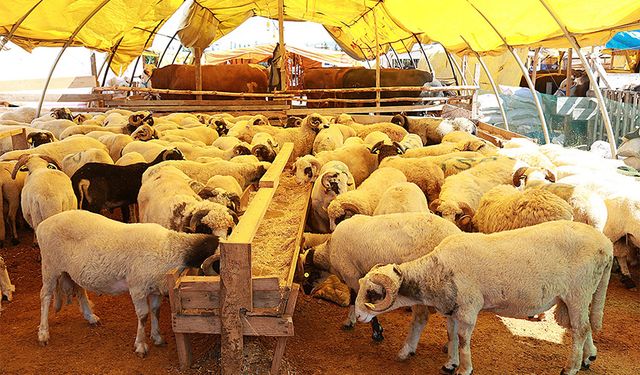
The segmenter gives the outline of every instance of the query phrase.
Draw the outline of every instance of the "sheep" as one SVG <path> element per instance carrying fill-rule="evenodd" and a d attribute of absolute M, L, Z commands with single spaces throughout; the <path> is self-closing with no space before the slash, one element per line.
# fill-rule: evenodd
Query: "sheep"
<path fill-rule="evenodd" d="M 488 147 L 486 142 L 479 139 L 477 140 L 470 140 L 458 142 L 446 142 L 429 146 L 407 150 L 404 154 L 405 157 L 412 158 L 443 155 L 455 152 L 466 151 L 471 151 L 480 153 L 487 156 L 495 155 L 495 151 L 494 148 Z"/>
<path fill-rule="evenodd" d="M 327 210 L 330 203 L 339 195 L 355 188 L 353 178 L 346 165 L 339 161 L 331 161 L 323 166 L 318 177 L 313 185 L 311 196 L 311 213 L 308 224 L 309 230 L 316 233 L 330 233 L 330 223 Z"/>
<path fill-rule="evenodd" d="M 238 163 L 222 160 L 209 163 L 201 163 L 186 160 L 184 161 L 170 161 L 154 167 L 150 168 L 143 177 L 143 184 L 146 176 L 151 176 L 159 170 L 167 166 L 175 167 L 191 178 L 203 184 L 204 184 L 212 177 L 217 175 L 230 176 L 234 177 L 243 189 L 252 184 L 257 183 L 266 171 L 265 162 L 253 163 Z"/>
<path fill-rule="evenodd" d="M 460 220 L 466 216 L 472 216 L 474 211 L 477 210 L 480 200 L 483 194 L 495 186 L 502 184 L 510 184 L 513 178 L 513 174 L 519 167 L 526 166 L 523 162 L 513 159 L 502 157 L 495 158 L 478 164 L 466 170 L 446 178 L 441 188 L 440 194 L 439 198 L 430 202 L 430 209 L 434 212 L 453 222 L 461 224 Z"/>
<path fill-rule="evenodd" d="M 348 126 L 354 130 L 357 136 L 364 139 L 369 134 L 375 131 L 379 131 L 388 135 L 391 141 L 399 142 L 407 135 L 407 131 L 402 127 L 389 122 L 385 122 L 370 124 L 357 124 L 350 115 L 342 114 L 336 119 L 336 123 Z"/>
<path fill-rule="evenodd" d="M 138 163 L 146 163 L 146 161 L 144 157 L 140 153 L 136 152 L 130 152 L 121 157 L 116 161 L 115 165 L 123 166 L 130 165 Z"/>
<path fill-rule="evenodd" d="M 479 311 L 488 310 L 501 316 L 520 318 L 542 313 L 557 304 L 555 312 L 558 323 L 571 330 L 573 344 L 568 366 L 563 370 L 563 374 L 576 375 L 582 366 L 587 367 L 596 357 L 597 351 L 591 335 L 601 329 L 604 306 L 613 258 L 612 244 L 604 235 L 588 225 L 567 221 L 556 221 L 494 234 L 466 233 L 452 235 L 445 239 L 429 254 L 411 261 L 375 267 L 360 280 L 355 305 L 358 321 L 368 322 L 381 313 L 402 307 L 420 305 L 433 307 L 447 317 L 448 345 L 448 360 L 442 369 L 448 373 L 470 375 L 473 370 L 470 347 L 471 336 Z M 416 343 L 424 326 L 413 321 L 411 331 Z M 535 266 L 535 272 L 525 272 L 513 264 L 530 264 Z"/>
<path fill-rule="evenodd" d="M 397 114 L 391 119 L 391 123 L 397 124 L 411 133 L 416 134 L 420 136 L 424 145 L 429 145 L 441 143 L 444 136 L 453 131 L 463 131 L 475 135 L 476 131 L 476 126 L 472 121 L 462 118 L 457 118 L 453 120 L 438 118 L 431 118 L 427 117 L 418 119 L 410 118 L 403 114 Z"/>
<path fill-rule="evenodd" d="M 363 144 L 352 144 L 354 145 L 344 146 L 336 150 L 320 152 L 316 155 L 307 155 L 297 159 L 294 164 L 294 171 L 296 175 L 296 179 L 298 183 L 305 183 L 315 181 L 323 165 L 330 161 L 335 160 L 341 161 L 347 165 L 354 178 L 356 185 L 360 185 L 378 166 L 377 157 L 369 152 L 371 151 Z"/>
<path fill-rule="evenodd" d="M 101 149 L 90 148 L 81 152 L 65 156 L 61 163 L 62 171 L 70 177 L 82 166 L 90 162 L 95 163 L 114 164 L 113 160 L 105 150 Z"/>
<path fill-rule="evenodd" d="M 573 220 L 572 207 L 564 200 L 551 192 L 540 189 L 530 189 L 523 191 L 509 185 L 498 185 L 485 193 L 480 200 L 478 207 L 474 214 L 460 219 L 461 226 L 467 226 L 471 223 L 475 229 L 483 233 L 491 233 L 530 226 L 544 222 L 558 220 Z"/>
<path fill-rule="evenodd" d="M 69 177 L 61 171 L 57 161 L 46 155 L 38 154 L 30 154 L 20 156 L 13 170 L 11 178 L 15 179 L 19 171 L 28 171 L 21 196 L 21 205 L 23 217 L 35 232 L 42 221 L 51 216 L 64 211 L 77 209 L 78 205 Z M 37 235 L 34 239 L 34 244 L 37 244 Z"/>
<path fill-rule="evenodd" d="M 329 205 L 327 210 L 329 218 L 330 228 L 332 231 L 338 223 L 357 214 L 372 215 L 379 202 L 382 195 L 387 188 L 401 182 L 406 182 L 407 180 L 404 174 L 395 168 L 385 167 L 376 170 L 355 190 L 338 195 Z"/>
<path fill-rule="evenodd" d="M 153 127 L 147 124 L 143 124 L 135 129 L 134 131 L 130 132 L 124 132 L 131 135 L 132 139 L 140 141 L 148 141 L 154 139 L 159 139 L 159 134 L 157 130 Z"/>
<path fill-rule="evenodd" d="M 143 173 L 150 167 L 167 160 L 184 160 L 183 155 L 176 149 L 162 151 L 151 163 L 139 163 L 125 166 L 115 165 L 111 163 L 90 162 L 83 165 L 70 177 L 74 193 L 78 200 L 80 208 L 99 213 L 103 209 L 109 209 L 120 207 L 124 221 L 128 222 L 130 218 L 129 205 L 136 203 Z"/>
<path fill-rule="evenodd" d="M 538 168 L 523 168 L 518 169 L 514 174 L 513 181 L 514 186 L 518 187 L 522 184 L 528 189 L 541 189 L 553 193 L 567 202 L 572 208 L 574 221 L 581 222 L 592 226 L 600 231 L 603 231 L 607 221 L 608 214 L 604 199 L 599 195 L 582 186 L 576 186 L 560 183 L 555 183 L 555 177 L 551 171 Z"/>
<path fill-rule="evenodd" d="M 429 202 L 438 199 L 442 187 L 445 181 L 444 174 L 441 168 L 436 164 L 425 158 L 409 158 L 391 157 L 383 160 L 380 164 L 380 168 L 387 167 L 392 167 L 398 169 L 405 175 L 408 182 L 412 182 L 419 186 L 426 196 Z"/>
<path fill-rule="evenodd" d="M 271 135 L 267 133 L 261 132 L 255 134 L 252 139 L 250 145 L 251 149 L 251 153 L 255 156 L 261 161 L 273 162 L 276 156 L 279 151 L 279 145 Z"/>
<path fill-rule="evenodd" d="M 459 229 L 453 224 L 437 216 L 427 212 L 413 212 L 373 216 L 357 215 L 337 225 L 329 240 L 316 246 L 300 255 L 299 263 L 304 265 L 305 274 L 310 275 L 304 280 L 303 288 L 308 295 L 321 276 L 321 272 L 329 272 L 335 275 L 349 287 L 351 294 L 351 300 L 348 318 L 342 326 L 347 329 L 353 328 L 356 321 L 354 301 L 359 289 L 358 280 L 377 264 L 398 263 L 412 260 L 429 253 L 446 237 L 460 233 Z M 415 351 L 419 338 L 409 335 L 399 357 L 403 359 Z M 428 315 L 427 309 L 414 309 L 414 322 L 419 319 L 425 325 Z M 379 324 L 372 322 L 374 340 L 383 340 L 382 328 Z"/>
<path fill-rule="evenodd" d="M 429 212 L 428 203 L 424 194 L 416 184 L 409 182 L 399 183 L 388 188 L 383 194 L 373 214 L 374 215 L 381 215 L 406 212 Z"/>
<path fill-rule="evenodd" d="M 265 132 L 273 136 L 278 145 L 283 145 L 288 142 L 294 143 L 294 149 L 291 155 L 295 158 L 311 153 L 313 148 L 313 143 L 317 133 L 323 127 L 328 124 L 327 120 L 323 117 L 317 114 L 310 114 L 302 122 L 300 127 L 292 128 L 280 128 L 268 126 L 253 125 L 247 124 L 243 125 L 237 124 L 228 133 L 229 136 L 234 136 L 245 142 L 250 142 L 255 134 L 259 132 Z"/>
<path fill-rule="evenodd" d="M 176 168 L 169 166 L 165 166 L 152 175 L 144 178 L 138 196 L 138 200 L 141 222 L 152 223 L 157 223 L 168 229 L 193 233 L 210 233 L 223 238 L 229 234 L 237 221 L 237 215 L 233 210 L 214 202 L 203 200 L 193 189 L 194 184 L 198 183 Z"/>
<path fill-rule="evenodd" d="M 120 128 L 114 127 L 105 127 L 97 125 L 77 125 L 73 126 L 68 127 L 60 133 L 60 139 L 64 139 L 70 136 L 78 134 L 87 134 L 94 131 L 108 132 L 116 134 L 122 134 L 124 131 Z"/>
<path fill-rule="evenodd" d="M 386 134 L 382 132 L 378 131 L 374 131 L 370 133 L 365 137 L 364 138 L 364 143 L 370 146 L 371 147 L 375 145 L 380 143 L 385 144 L 391 144 L 392 142 L 389 136 Z"/>
<path fill-rule="evenodd" d="M 556 167 L 549 158 L 539 151 L 537 145 L 533 144 L 533 146 L 503 148 L 498 150 L 497 154 L 503 156 L 514 158 L 523 161 L 532 167 L 543 168 L 551 171 L 555 171 Z M 514 141 L 512 140 L 508 142 Z"/>
<path fill-rule="evenodd" d="M 585 167 L 593 169 L 614 169 L 625 164 L 622 160 L 605 159 L 595 153 L 569 148 L 565 148 L 560 145 L 550 144 L 545 144 L 537 149 L 548 158 L 556 166 L 576 166 Z"/>
<path fill-rule="evenodd" d="M 11 243 L 16 246 L 19 242 L 16 224 L 18 210 L 20 205 L 21 193 L 25 181 L 26 173 L 17 173 L 15 179 L 11 176 L 16 164 L 15 162 L 0 162 L 0 187 L 1 191 L 0 200 L 0 211 L 3 215 L 3 219 L 0 222 L 0 247 L 4 247 L 8 231 L 11 235 L 12 240 Z M 8 224 L 8 230 L 5 228 Z"/>
<path fill-rule="evenodd" d="M 125 146 L 130 143 L 134 141 L 132 137 L 128 135 L 124 134 L 114 134 L 110 135 L 102 135 L 97 139 L 102 143 L 108 148 L 109 154 L 113 161 L 117 161 L 122 156 L 122 152 Z"/>
<path fill-rule="evenodd" d="M 200 157 L 217 157 L 226 160 L 228 160 L 237 155 L 249 154 L 251 153 L 250 149 L 243 144 L 239 144 L 228 150 L 222 150 L 216 147 L 210 146 L 201 147 L 185 142 L 170 142 L 171 145 L 181 150 L 187 160 L 194 160 Z"/>
<path fill-rule="evenodd" d="M 211 189 L 219 188 L 223 189 L 228 192 L 235 194 L 239 197 L 243 195 L 243 191 L 242 188 L 235 178 L 231 176 L 226 176 L 218 175 L 212 177 L 206 182 L 205 187 Z"/>
<path fill-rule="evenodd" d="M 77 126 L 77 124 L 70 120 L 64 119 L 50 119 L 46 121 L 41 121 L 37 119 L 31 123 L 31 127 L 39 129 L 48 131 L 52 133 L 56 139 L 61 139 L 61 135 L 67 128 Z"/>
<path fill-rule="evenodd" d="M 19 159 L 22 155 L 41 154 L 45 155 L 59 162 L 64 159 L 65 156 L 83 151 L 90 148 L 102 149 L 106 151 L 108 149 L 102 143 L 97 140 L 81 135 L 76 135 L 57 142 L 43 144 L 34 148 L 25 150 L 18 150 L 7 152 L 0 157 L 0 161 L 15 160 Z"/>
<path fill-rule="evenodd" d="M 334 150 L 342 146 L 344 141 L 343 135 L 339 128 L 334 125 L 332 125 L 320 130 L 315 138 L 313 145 L 313 153 L 314 155 L 320 152 L 325 151 L 329 151 Z"/>
<path fill-rule="evenodd" d="M 138 319 L 138 326 L 134 347 L 136 354 L 141 357 L 145 357 L 149 349 L 145 339 L 145 323 L 151 309 L 151 339 L 155 345 L 160 346 L 166 343 L 160 333 L 158 321 L 162 296 L 167 294 L 166 273 L 175 268 L 199 267 L 205 259 L 216 252 L 219 242 L 217 236 L 198 234 L 185 234 L 166 229 L 156 224 L 124 224 L 87 211 L 78 210 L 61 213 L 44 221 L 37 232 L 41 242 L 42 267 L 41 316 L 37 339 L 41 345 L 47 345 L 50 339 L 48 318 L 52 297 L 57 300 L 62 296 L 54 295 L 59 284 L 66 285 L 77 296 L 84 318 L 94 326 L 100 320 L 93 312 L 87 294 L 87 290 L 103 294 L 120 294 L 127 291 L 131 296 Z M 61 307 L 61 303 L 56 301 L 56 311 Z"/>
<path fill-rule="evenodd" d="M 0 120 L 10 120 L 22 123 L 30 123 L 35 119 L 36 113 L 36 109 L 29 107 L 19 107 L 15 108 L 8 112 L 0 113 Z"/>
<path fill-rule="evenodd" d="M 199 126 L 191 128 L 185 129 L 167 130 L 161 133 L 160 140 L 168 136 L 181 136 L 189 139 L 194 141 L 198 141 L 202 142 L 206 145 L 211 145 L 218 137 L 218 133 L 213 129 L 209 128 L 205 126 Z"/>
<path fill-rule="evenodd" d="M 2 301 L 6 299 L 7 301 L 11 302 L 13 299 L 13 292 L 15 292 L 15 286 L 11 283 L 7 269 L 4 259 L 0 256 L 0 314 L 2 310 Z"/>

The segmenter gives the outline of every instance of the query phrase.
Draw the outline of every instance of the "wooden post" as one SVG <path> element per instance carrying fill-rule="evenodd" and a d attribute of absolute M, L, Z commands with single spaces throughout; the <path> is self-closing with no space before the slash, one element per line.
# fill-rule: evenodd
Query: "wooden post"
<path fill-rule="evenodd" d="M 569 97 L 571 96 L 570 89 L 572 86 L 572 50 L 570 47 L 567 52 L 566 76 L 566 85 L 565 83 L 566 96 Z M 586 66 L 585 69 L 587 68 Z"/>
<path fill-rule="evenodd" d="M 92 52 L 90 56 L 90 63 L 91 75 L 95 77 L 96 79 L 96 87 L 97 85 L 97 77 L 98 73 L 97 70 L 96 57 L 95 52 Z"/>
<path fill-rule="evenodd" d="M 202 53 L 202 49 L 198 47 L 194 47 L 195 79 L 195 87 L 196 91 L 202 91 L 202 72 L 201 63 Z M 202 95 L 196 95 L 196 100 L 202 100 Z"/>
<path fill-rule="evenodd" d="M 221 369 L 223 375 L 233 375 L 242 373 L 243 361 L 243 323 L 245 312 L 252 310 L 251 252 L 251 244 L 221 243 L 221 245 L 220 273 L 221 283 L 220 297 L 221 305 Z"/>
<path fill-rule="evenodd" d="M 286 91 L 288 88 L 288 76 L 287 72 L 288 66 L 287 62 L 288 60 L 285 44 L 284 37 L 284 0 L 278 0 L 278 13 L 279 35 L 279 40 L 281 59 L 281 67 L 280 71 L 281 89 L 282 91 Z"/>
<path fill-rule="evenodd" d="M 539 61 L 539 57 L 541 49 L 541 47 L 539 47 L 535 49 L 532 67 L 531 79 L 535 87 L 536 80 L 537 76 L 537 72 Z"/>
<path fill-rule="evenodd" d="M 374 22 L 375 38 L 375 49 L 376 71 L 376 76 L 375 74 L 376 82 L 376 95 L 375 104 L 376 108 L 380 108 L 380 52 L 380 48 L 378 30 L 377 23 L 376 8 L 372 8 L 372 13 Z"/>
<path fill-rule="evenodd" d="M 192 360 L 191 341 L 189 334 L 181 333 L 175 333 L 176 345 L 180 366 L 182 370 L 189 368 L 191 365 Z M 180 313 L 180 304 L 178 300 L 179 296 L 176 296 L 175 289 L 176 282 L 179 276 L 179 269 L 172 269 L 166 276 L 168 290 L 169 294 L 170 304 L 172 308 L 172 316 Z"/>

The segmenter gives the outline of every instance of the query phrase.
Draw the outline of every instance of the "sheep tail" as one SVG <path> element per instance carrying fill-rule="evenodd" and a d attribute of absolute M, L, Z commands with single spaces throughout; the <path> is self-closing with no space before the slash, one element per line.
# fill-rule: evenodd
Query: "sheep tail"
<path fill-rule="evenodd" d="M 590 323 L 593 332 L 598 332 L 602 327 L 602 323 L 605 303 L 608 285 L 610 278 L 611 271 L 613 260 L 610 258 L 605 268 L 592 299 L 590 310 Z"/>
<path fill-rule="evenodd" d="M 87 198 L 88 198 L 88 190 L 90 185 L 90 181 L 85 179 L 81 179 L 74 188 L 76 195 L 78 199 L 78 207 L 79 209 L 83 209 L 85 200 L 86 200 L 88 205 L 90 203 Z"/>
<path fill-rule="evenodd" d="M 72 303 L 72 298 L 75 293 L 76 285 L 75 283 L 66 272 L 63 272 L 61 276 L 58 278 L 55 291 L 54 292 L 54 306 L 55 312 L 60 312 L 63 302 L 66 296 L 66 304 L 69 305 Z"/>
<path fill-rule="evenodd" d="M 566 328 L 571 328 L 569 315 L 568 308 L 564 301 L 560 300 L 557 304 L 554 312 L 554 316 L 556 321 L 559 326 Z"/>

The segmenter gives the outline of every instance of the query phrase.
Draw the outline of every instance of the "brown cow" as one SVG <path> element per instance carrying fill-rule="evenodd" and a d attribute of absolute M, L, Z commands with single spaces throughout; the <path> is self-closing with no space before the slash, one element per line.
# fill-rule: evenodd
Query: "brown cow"
<path fill-rule="evenodd" d="M 330 89 L 343 88 L 342 81 L 345 73 L 353 69 L 363 69 L 362 67 L 352 68 L 336 67 L 338 68 L 311 68 L 304 71 L 303 78 L 303 89 Z M 339 107 L 338 103 L 329 101 L 327 102 L 317 102 L 307 103 L 307 108 L 316 108 Z M 321 93 L 313 93 L 307 94 L 307 98 L 312 99 L 336 98 L 337 97 L 336 93 L 330 92 L 323 92 Z"/>
<path fill-rule="evenodd" d="M 258 93 L 268 93 L 268 77 L 266 69 L 258 65 L 222 64 L 224 65 L 202 65 L 202 90 L 211 90 L 229 92 Z M 158 89 L 195 90 L 195 66 L 173 64 L 155 70 L 151 77 L 152 87 Z M 162 94 L 160 98 L 170 100 L 195 99 L 195 96 Z M 205 95 L 202 99 L 237 99 L 237 97 Z"/>
<path fill-rule="evenodd" d="M 433 77 L 432 73 L 415 69 L 382 69 L 380 76 L 380 87 L 394 87 L 413 86 L 422 87 L 424 84 L 432 81 Z M 375 87 L 376 75 L 375 69 L 359 69 L 346 72 L 343 77 L 342 87 L 348 88 L 371 87 Z M 381 92 L 381 98 L 404 97 L 420 97 L 420 91 L 391 91 L 391 92 Z M 375 99 L 375 90 L 369 92 L 347 93 L 341 95 L 341 97 L 353 99 Z M 384 106 L 412 105 L 414 102 L 387 102 L 381 104 Z M 362 106 L 357 104 L 348 104 L 348 106 Z M 363 106 L 368 106 L 372 104 L 366 104 Z"/>

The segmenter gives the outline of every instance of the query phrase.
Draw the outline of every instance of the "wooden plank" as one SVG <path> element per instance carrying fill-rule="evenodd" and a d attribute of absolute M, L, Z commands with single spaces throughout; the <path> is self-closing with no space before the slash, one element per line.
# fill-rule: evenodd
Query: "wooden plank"
<path fill-rule="evenodd" d="M 220 308 L 220 276 L 188 276 L 179 278 L 177 285 L 175 298 L 180 301 L 181 310 L 175 311 L 177 313 L 183 313 L 187 310 L 215 310 Z M 272 277 L 257 277 L 252 279 L 252 306 L 260 308 L 273 308 L 279 305 L 282 293 L 279 284 L 278 278 Z"/>
<path fill-rule="evenodd" d="M 291 315 L 284 315 L 280 317 L 254 316 L 245 316 L 243 315 L 239 321 L 242 326 L 239 332 L 240 336 L 267 336 L 271 337 L 288 336 L 293 336 L 294 332 L 293 320 Z M 222 334 L 224 337 L 224 331 L 221 325 L 221 320 L 212 315 L 188 315 L 172 314 L 172 328 L 175 333 L 187 333 Z M 227 354 L 223 353 L 221 358 L 230 358 Z"/>
<path fill-rule="evenodd" d="M 183 370 L 191 366 L 192 358 L 191 340 L 188 334 L 176 332 L 175 331 L 176 345 L 180 366 Z M 179 270 L 176 268 L 167 273 L 166 276 L 167 287 L 169 292 L 170 305 L 172 309 L 172 315 L 179 311 L 179 304 L 176 303 L 175 287 L 179 276 Z"/>
<path fill-rule="evenodd" d="M 257 112 L 273 110 L 286 110 L 292 107 L 285 105 L 270 106 L 266 105 L 258 106 L 246 106 L 242 105 L 243 106 L 171 106 L 165 106 L 157 107 L 158 111 L 171 112 L 191 112 L 214 111 L 219 112 L 223 111 L 236 112 L 246 112 L 253 111 Z M 151 106 L 128 106 L 126 103 L 116 106 L 121 109 L 136 110 L 154 108 Z"/>
<path fill-rule="evenodd" d="M 102 92 L 106 91 L 125 92 L 136 92 L 147 93 L 164 94 L 187 95 L 212 95 L 219 96 L 240 97 L 267 98 L 265 97 L 274 98 L 288 98 L 292 95 L 284 93 L 255 93 L 233 92 L 229 92 L 209 90 L 184 90 L 162 89 L 135 87 L 121 87 L 100 87 L 94 88 L 94 91 Z"/>
<path fill-rule="evenodd" d="M 478 86 L 465 85 L 463 86 L 451 86 L 435 87 L 413 86 L 383 87 L 378 88 L 374 87 L 350 88 L 326 89 L 314 89 L 292 90 L 287 90 L 286 93 L 292 94 L 315 93 L 345 93 L 368 92 L 373 92 L 378 90 L 382 92 L 407 91 L 441 92 L 442 91 L 471 90 L 479 90 Z"/>
<path fill-rule="evenodd" d="M 375 107 L 354 107 L 332 108 L 320 108 L 298 109 L 293 109 L 285 111 L 289 115 L 305 115 L 313 113 L 317 113 L 321 115 L 329 115 L 346 113 L 361 114 L 372 113 L 377 111 L 384 112 L 410 112 L 430 110 L 441 110 L 442 105 L 438 104 L 439 105 L 424 105 L 402 106 L 385 106 L 378 109 Z"/>
<path fill-rule="evenodd" d="M 289 273 L 286 281 L 284 285 L 287 287 L 291 287 L 296 273 L 297 267 L 297 262 L 299 258 L 299 254 L 303 239 L 304 230 L 309 212 L 310 206 L 311 189 L 309 189 L 304 208 L 304 214 L 300 223 L 296 237 L 292 259 L 289 265 Z"/>
<path fill-rule="evenodd" d="M 27 134 L 26 129 L 22 128 L 20 133 L 12 135 L 11 137 L 12 143 L 12 149 L 15 150 L 28 149 L 30 146 L 28 142 L 27 141 Z"/>
<path fill-rule="evenodd" d="M 240 198 L 240 212 L 244 212 L 248 206 L 251 194 L 252 193 L 256 191 L 256 187 L 253 183 L 244 190 Z"/>
<path fill-rule="evenodd" d="M 271 188 L 276 189 L 278 186 L 280 176 L 290 158 L 292 152 L 294 147 L 293 143 L 288 142 L 283 145 L 280 150 L 278 154 L 267 171 L 262 177 L 259 182 L 259 188 Z"/>
<path fill-rule="evenodd" d="M 81 88 L 94 88 L 96 81 L 94 76 L 79 76 L 77 77 L 62 77 L 52 78 L 49 84 L 49 89 Z M 22 80 L 0 81 L 0 92 L 8 91 L 42 90 L 46 81 L 45 79 L 24 79 Z"/>
<path fill-rule="evenodd" d="M 490 134 L 494 134 L 498 135 L 502 138 L 508 140 L 514 138 L 526 138 L 520 134 L 502 129 L 480 121 L 478 121 L 477 125 L 477 129 L 478 129 Z"/>
<path fill-rule="evenodd" d="M 286 336 L 277 338 L 277 343 L 274 352 L 270 374 L 275 375 L 279 373 L 280 368 L 282 359 L 284 355 L 286 347 L 287 338 Z M 292 290 L 289 297 L 285 314 L 286 315 L 292 316 L 294 312 L 298 293 L 300 287 L 296 284 L 292 285 Z"/>
<path fill-rule="evenodd" d="M 45 96 L 45 102 L 84 102 L 109 99 L 113 96 L 112 95 L 102 94 L 67 94 L 61 93 L 59 94 L 51 93 L 46 95 Z M 0 100 L 12 102 L 35 102 L 39 101 L 41 94 L 31 94 L 9 93 L 0 93 Z"/>
<path fill-rule="evenodd" d="M 260 222 L 265 214 L 273 196 L 275 189 L 271 188 L 261 188 L 255 195 L 251 203 L 234 229 L 230 237 L 225 241 L 226 243 L 245 244 L 249 244 L 252 242 Z"/>
<path fill-rule="evenodd" d="M 24 130 L 24 128 L 16 128 L 18 129 L 14 129 L 0 132 L 0 139 L 8 137 L 12 137 L 21 134 L 23 134 Z"/>
<path fill-rule="evenodd" d="M 431 102 L 448 101 L 462 99 L 466 100 L 470 100 L 474 97 L 471 95 L 460 95 L 462 96 L 444 97 L 400 97 L 382 98 L 378 101 L 382 103 L 399 102 L 407 101 L 424 102 Z M 312 99 L 308 99 L 304 98 L 299 100 L 304 102 L 311 103 L 337 102 L 340 103 L 375 103 L 376 100 L 373 98 L 368 99 L 346 98 L 332 98 Z"/>
<path fill-rule="evenodd" d="M 185 99 L 181 100 L 135 100 L 115 99 L 105 102 L 106 105 L 114 105 L 118 106 L 120 105 L 137 106 L 139 105 L 144 106 L 148 105 L 163 106 L 180 106 L 184 105 L 197 106 L 223 106 L 262 105 L 266 106 L 275 105 L 286 105 L 288 101 L 280 100 L 267 101 L 263 99 L 247 99 L 211 100 L 189 100 Z"/>

